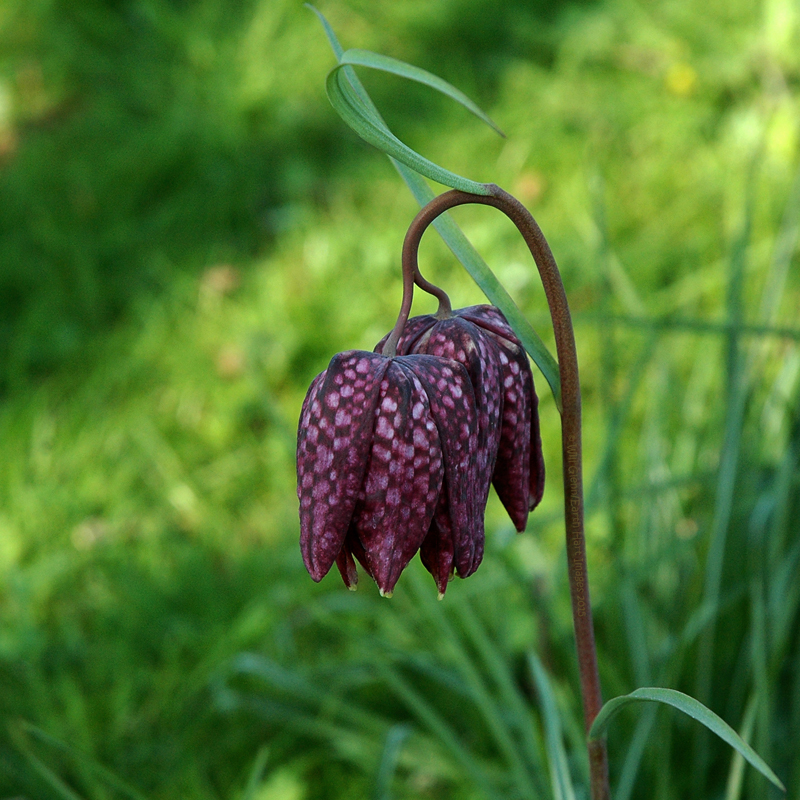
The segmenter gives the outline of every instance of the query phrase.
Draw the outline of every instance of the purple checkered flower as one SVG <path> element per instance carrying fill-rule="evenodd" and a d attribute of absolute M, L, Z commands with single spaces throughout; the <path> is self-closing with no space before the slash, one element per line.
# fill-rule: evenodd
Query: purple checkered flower
<path fill-rule="evenodd" d="M 474 390 L 465 366 L 448 359 L 418 354 L 391 358 L 363 351 L 350 351 L 334 356 L 327 370 L 315 377 L 304 401 L 298 431 L 297 464 L 302 556 L 311 577 L 319 582 L 335 562 L 348 588 L 355 588 L 357 574 L 354 556 L 377 583 L 382 594 L 389 595 L 406 565 L 431 534 L 446 536 L 445 547 L 426 545 L 425 553 L 447 550 L 437 563 L 447 563 L 447 578 L 455 568 L 463 578 L 475 571 L 483 554 L 482 475 L 474 458 L 478 437 Z"/>
<path fill-rule="evenodd" d="M 543 493 L 545 473 L 538 418 L 538 399 L 535 392 L 532 373 L 525 350 L 499 309 L 488 304 L 454 310 L 451 316 L 441 319 L 429 314 L 409 319 L 397 347 L 398 354 L 423 353 L 453 359 L 465 365 L 474 388 L 478 417 L 478 437 L 476 460 L 481 482 L 481 514 L 485 506 L 491 481 L 518 531 L 525 530 L 529 511 L 539 504 Z M 423 545 L 421 557 L 439 582 L 437 574 L 430 566 L 435 557 L 430 553 L 435 537 Z M 375 348 L 380 353 L 385 339 Z"/>

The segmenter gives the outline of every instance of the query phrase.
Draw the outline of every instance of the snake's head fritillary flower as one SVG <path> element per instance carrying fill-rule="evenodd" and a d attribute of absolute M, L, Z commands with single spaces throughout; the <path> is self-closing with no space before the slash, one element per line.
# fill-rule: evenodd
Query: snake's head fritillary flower
<path fill-rule="evenodd" d="M 454 361 L 422 354 L 391 358 L 363 351 L 350 351 L 334 356 L 328 368 L 313 380 L 303 404 L 298 433 L 297 468 L 300 506 L 301 548 L 305 564 L 313 580 L 320 581 L 335 562 L 348 588 L 355 588 L 357 574 L 354 556 L 376 582 L 382 594 L 390 595 L 401 573 L 432 530 L 448 530 L 450 549 L 450 574 L 454 566 L 462 577 L 473 573 L 483 553 L 483 511 L 476 499 L 480 494 L 480 477 L 474 461 L 477 433 L 474 391 L 465 367 Z"/>
<path fill-rule="evenodd" d="M 488 304 L 454 310 L 451 316 L 443 319 L 428 315 L 409 319 L 397 348 L 398 353 L 426 353 L 456 360 L 466 367 L 474 388 L 478 415 L 479 440 L 475 458 L 486 488 L 481 500 L 485 508 L 490 480 L 518 531 L 525 530 L 529 511 L 537 506 L 543 494 L 545 474 L 538 417 L 538 402 L 529 361 L 523 347 L 499 309 Z M 423 546 L 422 560 L 426 562 L 426 548 Z M 382 349 L 382 341 L 375 350 Z"/>

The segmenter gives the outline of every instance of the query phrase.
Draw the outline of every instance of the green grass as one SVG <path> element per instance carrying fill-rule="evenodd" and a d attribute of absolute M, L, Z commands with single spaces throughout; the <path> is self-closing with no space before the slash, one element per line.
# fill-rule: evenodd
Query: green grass
<path fill-rule="evenodd" d="M 0 140 L 17 142 L 0 157 L 2 310 L 0 434 L 0 796 L 98 799 L 543 798 L 585 796 L 586 772 L 564 557 L 557 412 L 540 379 L 548 484 L 542 506 L 519 537 L 492 498 L 486 560 L 474 577 L 453 583 L 441 604 L 429 578 L 415 562 L 386 601 L 365 578 L 354 596 L 333 575 L 314 585 L 299 557 L 293 470 L 295 423 L 307 385 L 339 349 L 370 348 L 393 324 L 400 300 L 399 252 L 415 203 L 384 157 L 360 145 L 326 105 L 322 82 L 333 61 L 314 15 L 292 4 L 252 0 L 233 4 L 132 4 L 127 12 L 94 2 L 63 15 L 56 5 L 12 3 L 0 13 L 3 59 Z M 389 124 L 425 155 L 470 178 L 495 181 L 530 205 L 562 266 L 575 317 L 585 405 L 589 555 L 601 671 L 607 698 L 650 684 L 693 693 L 748 738 L 797 798 L 800 772 L 796 735 L 800 721 L 800 536 L 800 387 L 798 235 L 800 228 L 800 21 L 792 4 L 607 2 L 561 5 L 542 15 L 527 3 L 509 4 L 510 23 L 498 21 L 498 3 L 322 4 L 346 46 L 369 47 L 439 73 L 472 96 L 508 134 L 505 142 L 432 94 L 410 94 L 420 113 L 403 111 L 399 80 L 364 75 Z M 609 738 L 614 798 L 775 797 L 767 782 L 689 719 L 649 710 L 622 712 Z M 453 215 L 549 344 L 544 302 L 528 257 L 509 224 L 486 208 Z M 422 245 L 422 267 L 461 306 L 482 299 L 432 233 Z M 138 19 L 144 31 L 129 50 L 110 46 L 118 27 Z M 69 200 L 82 185 L 93 197 L 90 209 Z"/>

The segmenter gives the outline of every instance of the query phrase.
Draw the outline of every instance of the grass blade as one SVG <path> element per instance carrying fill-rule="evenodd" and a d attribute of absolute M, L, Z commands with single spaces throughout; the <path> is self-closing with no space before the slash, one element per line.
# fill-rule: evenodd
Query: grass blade
<path fill-rule="evenodd" d="M 21 723 L 9 726 L 10 737 L 16 747 L 29 763 L 36 775 L 50 787 L 56 797 L 62 800 L 84 800 L 81 796 L 76 793 L 49 767 L 34 753 L 29 743 L 27 734 L 30 732 L 26 723 Z"/>
<path fill-rule="evenodd" d="M 391 727 L 387 734 L 376 780 L 375 800 L 391 800 L 391 783 L 397 767 L 398 760 L 402 747 L 412 730 L 411 725 L 400 723 Z"/>
<path fill-rule="evenodd" d="M 544 722 L 546 745 L 554 800 L 575 800 L 575 795 L 563 742 L 559 714 L 552 688 L 546 673 L 540 661 L 532 652 L 528 654 L 528 665 L 539 695 Z"/>
<path fill-rule="evenodd" d="M 114 773 L 79 750 L 65 743 L 30 723 L 22 722 L 19 728 L 29 735 L 41 741 L 62 752 L 106 785 L 131 800 L 147 800 L 146 796 L 120 778 Z M 23 751 L 29 759 L 35 758 L 29 749 Z M 43 765 L 43 761 L 38 763 Z"/>
<path fill-rule="evenodd" d="M 536 798 L 537 792 L 528 765 L 522 754 L 501 706 L 489 690 L 485 680 L 444 613 L 441 603 L 433 598 L 427 586 L 423 587 L 417 572 L 413 574 L 413 585 L 419 607 L 425 610 L 430 621 L 440 631 L 442 643 L 447 645 L 454 666 L 462 678 L 469 692 L 469 698 L 483 718 L 499 751 L 507 763 L 510 775 L 517 787 L 518 796 L 522 798 Z"/>
<path fill-rule="evenodd" d="M 595 720 L 589 732 L 590 740 L 602 737 L 614 716 L 624 707 L 630 704 L 640 702 L 656 702 L 672 706 L 698 721 L 741 754 L 744 758 L 776 786 L 785 792 L 785 787 L 772 770 L 754 750 L 726 722 L 696 699 L 681 692 L 669 688 L 639 688 L 630 694 L 615 698 L 605 703 Z"/>
<path fill-rule="evenodd" d="M 468 598 L 464 597 L 463 602 L 454 607 L 461 625 L 500 692 L 501 699 L 506 711 L 523 741 L 526 757 L 532 769 L 533 777 L 537 777 L 543 766 L 541 755 L 541 736 L 535 716 L 531 713 L 530 702 L 522 693 L 511 670 L 511 663 L 505 653 L 500 652 L 496 643 L 491 640 L 480 619 L 469 602 Z"/>
<path fill-rule="evenodd" d="M 244 790 L 239 800 L 255 800 L 263 779 L 269 756 L 269 749 L 266 747 L 262 747 L 257 754 L 252 767 Z"/>
<path fill-rule="evenodd" d="M 489 782 L 485 773 L 474 756 L 467 750 L 453 730 L 421 695 L 417 692 L 402 678 L 398 672 L 383 665 L 379 665 L 379 669 L 388 687 L 418 718 L 423 725 L 444 745 L 464 769 L 464 773 L 470 776 L 484 797 L 500 800 L 501 796 Z"/>
<path fill-rule="evenodd" d="M 728 777 L 725 796 L 724 800 L 740 800 L 741 795 L 744 770 L 744 758 L 739 752 L 735 752 L 732 761 Z M 742 729 L 741 736 L 743 740 L 749 743 L 756 715 L 756 705 L 755 698 L 751 697 L 746 709 Z"/>

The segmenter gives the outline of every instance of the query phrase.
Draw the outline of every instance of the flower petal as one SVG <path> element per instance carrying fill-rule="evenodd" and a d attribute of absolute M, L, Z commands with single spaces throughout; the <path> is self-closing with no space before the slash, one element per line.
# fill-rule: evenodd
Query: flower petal
<path fill-rule="evenodd" d="M 417 552 L 430 527 L 442 484 L 443 464 L 439 433 L 431 416 L 430 403 L 421 383 L 414 373 L 404 368 L 394 359 L 385 373 L 380 389 L 380 397 L 376 407 L 372 446 L 362 490 L 353 515 L 353 528 L 364 551 L 365 567 L 385 595 L 392 591 L 402 571 Z"/>
<path fill-rule="evenodd" d="M 433 326 L 437 322 L 437 318 L 432 315 L 423 315 L 408 319 L 397 345 L 397 355 L 406 355 L 410 354 L 418 343 Z M 388 332 L 373 349 L 377 353 L 382 353 L 385 344 L 390 335 Z"/>
<path fill-rule="evenodd" d="M 543 496 L 545 473 L 538 413 L 538 402 L 529 361 L 522 345 L 499 310 L 491 306 L 484 305 L 457 310 L 456 314 L 484 328 L 498 345 L 502 369 L 504 401 L 500 441 L 493 479 L 495 488 L 518 531 L 525 530 L 529 511 L 537 506 Z"/>
<path fill-rule="evenodd" d="M 387 358 L 365 351 L 350 351 L 334 356 L 327 370 L 314 379 L 304 402 L 299 425 L 297 457 L 298 495 L 300 501 L 301 549 L 306 567 L 314 580 L 319 581 L 329 570 L 341 551 L 350 523 L 367 466 L 381 383 L 390 362 Z"/>
<path fill-rule="evenodd" d="M 447 508 L 451 522 L 455 565 L 460 576 L 465 577 L 477 569 L 483 554 L 484 531 L 482 498 L 484 489 L 480 482 L 480 471 L 474 455 L 477 448 L 477 416 L 473 389 L 465 368 L 457 362 L 426 355 L 396 357 L 393 362 L 416 375 L 424 388 L 430 403 L 430 411 L 440 438 L 444 469 L 444 484 L 447 495 Z"/>
<path fill-rule="evenodd" d="M 355 562 L 352 554 L 345 544 L 341 549 L 336 559 L 336 564 L 347 588 L 352 591 L 356 590 L 358 582 L 358 574 Z"/>
<path fill-rule="evenodd" d="M 420 549 L 420 557 L 423 564 L 433 577 L 437 585 L 440 598 L 444 596 L 448 582 L 452 579 L 454 572 L 454 548 L 451 522 L 447 508 L 447 491 L 445 485 L 440 495 L 438 505 L 428 533 L 423 542 Z"/>
<path fill-rule="evenodd" d="M 429 335 L 417 344 L 415 352 L 421 352 L 457 361 L 466 368 L 474 391 L 477 416 L 477 441 L 474 456 L 476 463 L 476 479 L 482 491 L 480 498 L 480 514 L 484 513 L 500 441 L 500 421 L 503 403 L 503 391 L 498 347 L 494 338 L 469 321 L 454 317 L 439 321 L 432 327 Z"/>

